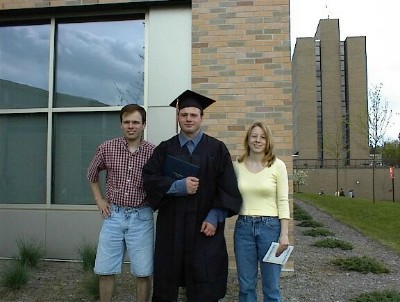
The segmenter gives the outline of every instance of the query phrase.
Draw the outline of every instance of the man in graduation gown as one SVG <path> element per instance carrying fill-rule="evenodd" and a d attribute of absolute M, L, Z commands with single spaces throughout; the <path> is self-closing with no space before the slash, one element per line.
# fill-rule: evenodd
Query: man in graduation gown
<path fill-rule="evenodd" d="M 153 294 L 153 302 L 177 301 L 178 297 L 179 287 L 185 287 L 187 302 L 210 302 L 217 301 L 225 296 L 227 286 L 228 258 L 224 233 L 225 219 L 238 213 L 242 200 L 238 187 L 229 152 L 224 143 L 202 132 L 200 128 L 203 118 L 203 110 L 215 101 L 188 89 L 170 104 L 177 109 L 177 119 L 181 129 L 180 133 L 159 145 L 143 169 L 144 186 L 150 206 L 158 211 L 156 229 Z"/>

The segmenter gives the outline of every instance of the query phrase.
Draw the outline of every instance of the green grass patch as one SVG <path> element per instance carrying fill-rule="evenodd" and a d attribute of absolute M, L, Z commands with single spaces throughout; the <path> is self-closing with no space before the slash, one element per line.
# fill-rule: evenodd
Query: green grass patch
<path fill-rule="evenodd" d="M 299 206 L 298 205 L 294 203 L 293 214 L 293 219 L 297 221 L 312 220 L 312 216 L 310 215 Z"/>
<path fill-rule="evenodd" d="M 89 271 L 93 270 L 95 264 L 96 252 L 97 252 L 96 245 L 89 243 L 85 242 L 78 247 L 78 253 L 80 260 L 81 260 L 84 271 Z"/>
<path fill-rule="evenodd" d="M 28 266 L 23 263 L 18 259 L 16 259 L 6 266 L 4 270 L 1 272 L 0 279 L 0 285 L 6 289 L 10 291 L 16 291 L 22 288 L 29 280 L 30 275 L 29 274 L 29 270 Z"/>
<path fill-rule="evenodd" d="M 38 267 L 39 261 L 43 259 L 45 254 L 45 250 L 42 243 L 34 239 L 27 240 L 23 239 L 17 240 L 18 252 L 18 257 L 5 267 L 0 276 L 0 285 L 7 290 L 12 291 L 16 291 L 20 289 L 29 281 L 30 275 L 30 269 Z"/>
<path fill-rule="evenodd" d="M 322 195 L 306 193 L 295 193 L 294 197 L 315 206 L 321 210 L 331 215 L 337 220 L 356 229 L 365 235 L 370 237 L 384 244 L 400 254 L 400 224 L 400 202 L 378 201 L 374 203 L 370 200 L 357 198 L 339 197 L 327 195 Z"/>
<path fill-rule="evenodd" d="M 391 290 L 386 290 L 384 291 L 374 291 L 369 293 L 365 293 L 358 296 L 349 300 L 349 302 L 378 302 L 376 301 L 383 302 L 399 302 L 400 300 L 400 293 L 399 291 Z"/>
<path fill-rule="evenodd" d="M 334 238 L 326 238 L 317 241 L 312 245 L 314 246 L 324 248 L 336 248 L 344 250 L 351 250 L 354 248 L 353 247 L 350 243 Z"/>
<path fill-rule="evenodd" d="M 92 272 L 88 272 L 84 279 L 83 284 L 83 288 L 86 294 L 92 298 L 97 301 L 98 300 L 100 296 L 99 291 L 99 276 Z"/>
<path fill-rule="evenodd" d="M 377 274 L 388 273 L 390 272 L 388 268 L 381 262 L 373 258 L 367 257 L 365 256 L 361 257 L 353 256 L 355 257 L 339 258 L 330 261 L 331 263 L 339 267 L 343 270 L 348 271 L 354 271 L 359 272 L 364 274 L 371 273 Z"/>
<path fill-rule="evenodd" d="M 296 225 L 298 226 L 303 227 L 308 227 L 312 228 L 323 227 L 323 224 L 317 221 L 313 220 L 305 220 L 300 223 Z"/>
<path fill-rule="evenodd" d="M 77 249 L 80 261 L 81 261 L 83 270 L 85 271 L 85 275 L 82 283 L 82 287 L 85 295 L 90 297 L 94 300 L 98 300 L 100 296 L 99 289 L 99 280 L 100 276 L 94 273 L 93 270 L 95 263 L 97 249 L 96 245 L 92 243 L 85 242 L 79 245 Z"/>
<path fill-rule="evenodd" d="M 26 240 L 24 239 L 18 239 L 17 242 L 18 249 L 20 262 L 30 268 L 36 268 L 38 265 L 39 261 L 43 259 L 45 255 L 45 250 L 42 242 L 38 242 L 37 240 L 33 239 Z"/>
<path fill-rule="evenodd" d="M 308 229 L 304 231 L 303 230 L 303 235 L 308 236 L 316 237 L 325 236 L 332 236 L 335 234 L 333 233 L 327 229 L 323 228 L 311 228 L 313 229 Z"/>

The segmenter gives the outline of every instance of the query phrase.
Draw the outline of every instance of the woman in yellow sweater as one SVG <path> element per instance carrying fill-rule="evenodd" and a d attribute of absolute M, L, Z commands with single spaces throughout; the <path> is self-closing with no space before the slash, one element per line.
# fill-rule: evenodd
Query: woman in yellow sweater
<path fill-rule="evenodd" d="M 257 301 L 256 287 L 257 283 L 258 265 L 260 265 L 264 302 L 281 301 L 279 281 L 282 265 L 269 263 L 262 261 L 272 242 L 279 242 L 281 248 L 285 249 L 289 246 L 288 231 L 288 222 L 290 218 L 288 195 L 288 181 L 286 165 L 283 161 L 277 158 L 273 152 L 274 145 L 270 129 L 261 122 L 256 122 L 249 129 L 244 140 L 245 152 L 234 164 L 235 171 L 238 179 L 238 185 L 243 199 L 243 203 L 235 226 L 234 239 L 234 246 L 239 284 L 239 302 L 252 302 Z"/>

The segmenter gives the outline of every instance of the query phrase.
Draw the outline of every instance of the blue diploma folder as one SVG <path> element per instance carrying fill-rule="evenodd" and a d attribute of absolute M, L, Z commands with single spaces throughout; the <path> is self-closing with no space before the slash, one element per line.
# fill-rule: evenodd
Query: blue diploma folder
<path fill-rule="evenodd" d="M 199 166 L 193 164 L 185 161 L 183 160 L 170 155 L 167 155 L 164 164 L 163 171 L 163 175 L 170 177 L 177 180 L 191 176 L 197 177 L 196 176 L 198 175 L 199 167 Z"/>

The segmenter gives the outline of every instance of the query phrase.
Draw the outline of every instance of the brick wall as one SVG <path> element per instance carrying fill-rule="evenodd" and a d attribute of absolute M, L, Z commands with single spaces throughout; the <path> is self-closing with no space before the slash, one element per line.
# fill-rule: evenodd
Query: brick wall
<path fill-rule="evenodd" d="M 289 0 L 239 1 L 193 0 L 192 8 L 192 89 L 214 98 L 217 102 L 207 110 L 204 123 L 206 132 L 224 141 L 235 158 L 243 152 L 243 140 L 245 132 L 254 121 L 259 120 L 269 124 L 275 137 L 277 155 L 286 162 L 290 175 L 292 171 L 292 115 L 291 92 L 291 69 L 289 27 Z M 227 237 L 231 262 L 229 266 L 234 267 L 234 260 L 232 248 L 232 237 L 235 218 L 228 221 L 227 228 Z M 286 269 L 293 269 L 293 263 L 288 263 Z"/>

